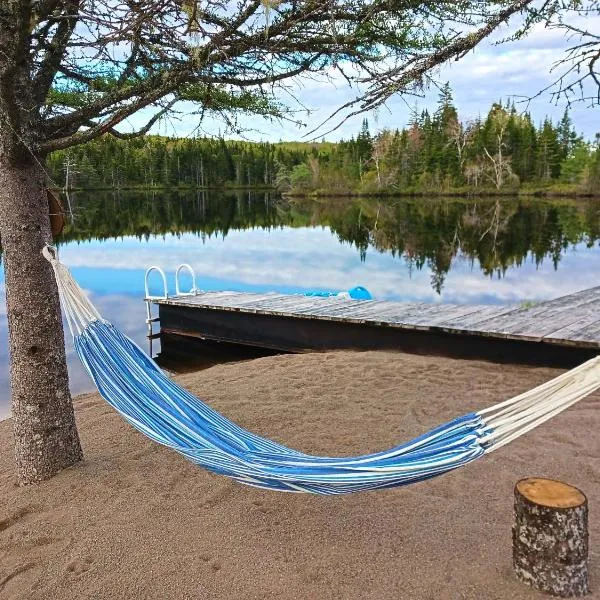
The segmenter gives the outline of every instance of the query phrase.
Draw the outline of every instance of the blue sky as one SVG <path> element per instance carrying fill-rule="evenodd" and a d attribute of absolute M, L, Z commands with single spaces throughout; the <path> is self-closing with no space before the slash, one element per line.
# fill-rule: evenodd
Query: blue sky
<path fill-rule="evenodd" d="M 575 40 L 567 40 L 561 31 L 537 27 L 529 36 L 521 41 L 495 45 L 494 41 L 510 35 L 518 23 L 512 23 L 458 62 L 443 67 L 437 76 L 440 82 L 449 81 L 454 90 L 455 102 L 463 119 L 468 120 L 486 112 L 494 100 L 511 98 L 522 101 L 518 106 L 522 110 L 528 109 L 537 122 L 547 115 L 559 120 L 565 108 L 565 103 L 553 104 L 549 92 L 528 103 L 523 100 L 536 94 L 554 81 L 559 71 L 551 72 L 554 64 L 564 56 L 565 49 L 574 44 Z M 327 117 L 334 109 L 356 96 L 357 90 L 353 90 L 338 76 L 331 82 L 306 80 L 292 85 L 291 90 L 313 113 L 304 120 L 314 125 Z M 423 98 L 395 98 L 375 114 L 367 114 L 372 128 L 401 127 L 407 123 L 412 107 L 429 108 L 436 104 L 438 89 L 430 89 Z M 245 118 L 241 122 L 247 131 L 245 135 L 249 140 L 300 140 L 307 130 L 288 123 L 270 123 L 258 118 Z M 600 107 L 589 108 L 583 103 L 578 103 L 570 110 L 577 129 L 591 140 L 600 129 Z M 190 107 L 183 106 L 180 118 L 163 122 L 154 128 L 154 132 L 170 135 L 190 135 L 198 125 L 196 116 L 187 114 Z M 350 137 L 358 131 L 363 116 L 358 116 L 350 120 L 336 131 L 325 137 L 331 140 Z M 222 122 L 206 120 L 202 132 L 207 135 L 216 135 L 223 130 Z M 600 30 L 600 15 L 586 18 L 585 26 L 589 31 Z M 132 127 L 143 123 L 143 115 L 138 115 L 129 122 Z"/>

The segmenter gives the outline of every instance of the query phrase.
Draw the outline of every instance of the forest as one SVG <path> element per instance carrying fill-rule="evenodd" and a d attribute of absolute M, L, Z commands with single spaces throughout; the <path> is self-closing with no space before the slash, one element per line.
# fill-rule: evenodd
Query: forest
<path fill-rule="evenodd" d="M 87 144 L 51 154 L 48 160 L 49 174 L 56 185 L 73 189 L 105 189 L 194 187 L 201 188 L 240 187 L 272 187 L 276 185 L 278 171 L 285 165 L 289 170 L 305 161 L 311 148 L 301 144 L 276 144 L 229 141 L 219 138 L 172 138 L 154 135 L 148 135 L 130 140 L 122 140 L 111 137 L 105 137 Z"/>
<path fill-rule="evenodd" d="M 600 133 L 592 143 L 579 136 L 567 110 L 557 123 L 548 118 L 536 124 L 528 112 L 519 111 L 514 104 L 494 103 L 485 117 L 462 121 L 455 106 L 450 87 L 446 85 L 441 89 L 436 111 L 413 112 L 406 128 L 386 129 L 372 133 L 365 118 L 359 132 L 347 141 L 315 143 L 289 142 L 270 143 L 226 140 L 219 138 L 175 138 L 153 135 L 127 140 L 106 137 L 88 144 L 52 153 L 48 160 L 49 171 L 55 186 L 78 189 L 267 187 L 296 195 L 367 195 L 541 193 L 600 195 Z"/>

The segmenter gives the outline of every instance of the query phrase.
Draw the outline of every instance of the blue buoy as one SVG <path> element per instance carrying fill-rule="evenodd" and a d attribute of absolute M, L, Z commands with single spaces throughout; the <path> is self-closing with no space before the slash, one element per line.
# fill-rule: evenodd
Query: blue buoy
<path fill-rule="evenodd" d="M 372 296 L 370 292 L 365 288 L 361 286 L 356 286 L 348 291 L 350 298 L 358 300 L 371 300 Z"/>

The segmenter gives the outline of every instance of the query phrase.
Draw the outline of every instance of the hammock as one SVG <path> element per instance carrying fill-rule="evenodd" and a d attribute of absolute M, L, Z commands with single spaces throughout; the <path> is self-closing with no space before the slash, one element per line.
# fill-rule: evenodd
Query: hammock
<path fill-rule="evenodd" d="M 153 440 L 178 452 L 191 461 L 215 473 L 225 475 L 244 484 L 272 490 L 330 495 L 395 487 L 429 479 L 455 469 L 503 446 L 563 411 L 600 387 L 600 356 L 538 387 L 492 407 L 457 418 L 410 441 L 385 451 L 356 457 L 319 457 L 305 454 L 247 431 L 229 420 L 174 382 L 134 343 L 101 317 L 64 265 L 58 261 L 53 247 L 46 247 L 42 253 L 51 263 L 55 273 L 62 303 L 77 353 L 104 399 L 134 427 Z"/>

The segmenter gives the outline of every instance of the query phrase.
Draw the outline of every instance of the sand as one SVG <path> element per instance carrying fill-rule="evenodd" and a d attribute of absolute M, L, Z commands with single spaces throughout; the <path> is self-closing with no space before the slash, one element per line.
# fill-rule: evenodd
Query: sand
<path fill-rule="evenodd" d="M 513 485 L 524 476 L 548 476 L 578 485 L 588 496 L 591 509 L 591 585 L 600 592 L 600 396 L 593 396 L 524 438 L 480 461 L 430 482 L 399 489 L 334 498 L 264 492 L 206 473 L 134 431 L 95 394 L 76 399 L 77 416 L 86 458 L 83 463 L 38 486 L 20 489 L 14 485 L 10 421 L 0 422 L 0 598 L 71 599 L 93 598 L 220 599 L 446 599 L 545 598 L 514 579 L 511 568 L 511 538 Z M 182 384 L 246 427 L 306 451 L 324 454 L 354 454 L 382 449 L 416 435 L 445 420 L 511 396 L 559 374 L 558 370 L 380 352 L 276 356 L 216 367 L 178 378 Z"/>

